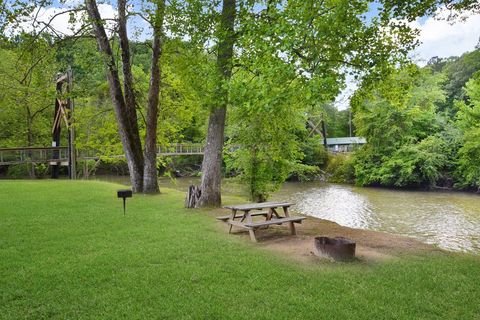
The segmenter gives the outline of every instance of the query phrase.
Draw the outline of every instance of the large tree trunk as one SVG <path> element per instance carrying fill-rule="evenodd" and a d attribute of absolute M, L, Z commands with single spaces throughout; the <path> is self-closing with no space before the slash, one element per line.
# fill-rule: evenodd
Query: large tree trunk
<path fill-rule="evenodd" d="M 224 142 L 224 130 L 225 126 L 226 110 L 228 102 L 228 91 L 225 84 L 231 77 L 232 69 L 233 49 L 235 40 L 234 27 L 236 12 L 236 0 L 223 0 L 223 4 L 221 18 L 221 23 L 218 32 L 219 43 L 217 50 L 217 70 L 219 77 L 216 92 L 216 104 L 212 109 L 210 114 L 205 151 L 202 168 L 201 195 L 196 207 L 202 207 L 221 206 L 222 151 Z"/>
<path fill-rule="evenodd" d="M 162 33 L 164 16 L 165 0 L 157 0 L 155 14 L 153 23 L 154 33 L 152 52 L 152 60 L 147 110 L 145 145 L 144 150 L 145 156 L 143 189 L 144 193 L 159 193 L 159 189 L 157 177 L 157 135 L 158 113 L 158 109 L 160 89 L 161 72 L 160 65 L 160 59 L 162 52 Z"/>
<path fill-rule="evenodd" d="M 129 170 L 133 192 L 141 192 L 143 187 L 143 157 L 139 132 L 138 127 L 133 126 L 130 117 L 130 111 L 127 105 L 123 94 L 118 72 L 113 53 L 100 16 L 97 5 L 95 0 L 86 0 L 86 8 L 93 27 L 94 33 L 100 50 L 103 54 L 104 62 L 107 68 L 107 79 L 111 97 L 114 107 L 116 118 L 123 147 L 126 157 Z"/>

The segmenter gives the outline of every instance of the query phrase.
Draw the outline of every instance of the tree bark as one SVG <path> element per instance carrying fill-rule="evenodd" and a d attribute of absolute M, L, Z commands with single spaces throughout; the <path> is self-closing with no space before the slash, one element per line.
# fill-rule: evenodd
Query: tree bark
<path fill-rule="evenodd" d="M 123 82 L 125 102 L 126 102 L 126 107 L 128 114 L 128 119 L 130 120 L 130 124 L 133 129 L 138 131 L 138 125 L 136 109 L 137 105 L 135 96 L 133 76 L 131 68 L 131 57 L 127 29 L 126 6 L 126 0 L 118 0 L 118 31 L 121 56 L 122 66 L 122 70 L 124 77 Z M 138 142 L 140 146 L 140 136 Z"/>
<path fill-rule="evenodd" d="M 165 5 L 165 0 L 157 0 L 153 24 L 154 34 L 152 50 L 152 60 L 148 100 L 146 122 L 146 131 L 144 152 L 145 156 L 144 173 L 144 182 L 143 189 L 144 193 L 159 193 L 159 189 L 157 175 L 157 133 L 160 86 L 161 75 L 160 60 L 162 52 L 162 47 L 163 41 L 162 36 Z"/>
<path fill-rule="evenodd" d="M 119 131 L 129 170 L 132 187 L 133 192 L 141 192 L 143 187 L 143 157 L 141 145 L 140 135 L 138 130 L 138 126 L 132 126 L 132 122 L 129 118 L 130 113 L 123 94 L 117 67 L 115 63 L 115 59 L 99 13 L 97 5 L 95 0 L 86 0 L 86 8 L 93 27 L 94 33 L 100 50 L 104 56 L 104 62 L 107 68 L 107 79 L 109 86 L 110 93 L 114 108 Z"/>
<path fill-rule="evenodd" d="M 224 135 L 226 112 L 228 101 L 228 91 L 225 85 L 231 78 L 232 70 L 233 49 L 235 40 L 234 26 L 236 15 L 236 0 L 223 0 L 220 26 L 218 32 L 218 37 L 219 41 L 217 51 L 217 71 L 219 78 L 216 90 L 216 103 L 210 112 L 206 144 L 202 168 L 201 195 L 196 207 L 217 207 L 221 205 L 221 188 L 222 166 L 222 152 L 224 141 Z"/>

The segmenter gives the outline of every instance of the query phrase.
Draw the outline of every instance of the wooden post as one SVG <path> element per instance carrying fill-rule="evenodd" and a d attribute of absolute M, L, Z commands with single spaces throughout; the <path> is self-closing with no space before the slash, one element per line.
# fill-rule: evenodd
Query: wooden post
<path fill-rule="evenodd" d="M 68 151 L 69 173 L 69 178 L 73 180 L 76 179 L 76 160 L 75 139 L 74 116 L 74 102 L 72 97 L 68 97 L 67 102 L 67 107 L 70 111 L 68 115 Z M 67 93 L 71 93 L 73 89 L 73 73 L 70 66 L 67 72 L 67 90 L 66 88 Z"/>
<path fill-rule="evenodd" d="M 321 126 L 323 139 L 323 143 L 326 151 L 327 149 L 328 151 L 327 140 L 327 136 L 325 123 L 323 118 L 323 114 L 322 113 Z"/>
<path fill-rule="evenodd" d="M 60 147 L 60 135 L 61 131 L 60 120 L 60 102 L 57 97 L 55 100 L 55 106 L 54 121 L 52 131 L 52 142 L 51 147 Z M 52 164 L 51 177 L 53 179 L 58 179 L 59 175 L 60 163 L 56 162 L 55 164 Z M 52 159 L 60 159 L 60 150 L 52 150 Z M 61 94 L 61 88 L 62 84 L 58 82 L 56 84 L 56 90 L 57 94 Z"/>

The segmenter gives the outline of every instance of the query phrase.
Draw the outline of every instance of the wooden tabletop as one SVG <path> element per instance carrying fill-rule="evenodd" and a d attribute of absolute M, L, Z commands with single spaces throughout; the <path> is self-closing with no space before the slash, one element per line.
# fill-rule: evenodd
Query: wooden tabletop
<path fill-rule="evenodd" d="M 234 205 L 228 205 L 223 207 L 227 209 L 246 211 L 244 210 L 251 210 L 269 208 L 284 207 L 288 207 L 293 205 L 293 203 L 285 202 L 263 202 L 259 203 L 253 203 Z"/>

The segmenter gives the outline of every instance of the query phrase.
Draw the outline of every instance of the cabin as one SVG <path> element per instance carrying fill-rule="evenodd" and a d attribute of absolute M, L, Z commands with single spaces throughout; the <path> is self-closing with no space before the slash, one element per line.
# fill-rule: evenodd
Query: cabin
<path fill-rule="evenodd" d="M 340 137 L 336 138 L 328 138 L 326 139 L 327 145 L 327 150 L 331 152 L 351 152 L 357 149 L 361 146 L 367 142 L 365 138 L 361 137 Z"/>

